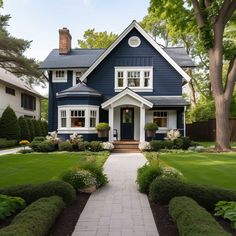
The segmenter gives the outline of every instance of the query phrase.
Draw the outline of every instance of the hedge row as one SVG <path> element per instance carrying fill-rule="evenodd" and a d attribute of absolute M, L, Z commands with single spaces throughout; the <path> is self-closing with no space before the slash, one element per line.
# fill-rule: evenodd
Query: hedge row
<path fill-rule="evenodd" d="M 191 183 L 187 183 L 175 178 L 170 178 L 162 177 L 154 180 L 150 186 L 149 196 L 152 201 L 156 202 L 160 202 L 166 205 L 173 198 L 177 196 L 186 196 L 191 198 L 195 200 L 199 204 L 205 208 L 209 210 L 214 210 L 215 204 L 221 200 L 228 201 L 236 201 L 236 190 L 230 190 L 221 188 L 195 184 Z"/>
<path fill-rule="evenodd" d="M 43 197 L 48 197 L 56 195 L 62 197 L 64 202 L 67 203 L 71 203 L 76 197 L 76 193 L 73 187 L 69 184 L 63 181 L 52 181 L 48 182 L 39 184 L 31 184 L 21 185 L 9 187 L 1 188 L 0 190 L 0 194 L 8 195 L 9 196 L 19 197 L 23 198 L 26 202 L 28 204 L 29 204 Z"/>
<path fill-rule="evenodd" d="M 228 236 L 231 234 L 226 233 L 222 228 L 210 214 L 205 209 L 198 205 L 195 201 L 190 198 L 186 197 L 175 197 L 170 201 L 169 206 L 169 212 L 174 221 L 176 222 L 180 236 L 184 236 L 188 235 L 195 236 Z"/>
<path fill-rule="evenodd" d="M 0 138 L 0 149 L 9 147 L 13 147 L 17 145 L 18 143 L 18 141 L 16 140 L 9 140 L 2 138 Z"/>
<path fill-rule="evenodd" d="M 47 198 L 42 198 L 36 201 L 27 207 L 22 211 L 15 217 L 10 225 L 0 230 L 0 236 L 13 236 L 17 235 L 32 236 L 44 236 L 46 235 L 60 213 L 64 206 L 64 203 L 61 197 L 55 196 Z"/>

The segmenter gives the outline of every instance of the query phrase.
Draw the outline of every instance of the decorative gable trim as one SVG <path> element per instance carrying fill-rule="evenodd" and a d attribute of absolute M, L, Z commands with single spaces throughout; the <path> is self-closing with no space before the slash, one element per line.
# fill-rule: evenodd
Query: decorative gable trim
<path fill-rule="evenodd" d="M 151 108 L 153 107 L 153 103 L 152 103 L 136 93 L 131 90 L 132 89 L 127 88 L 125 89 L 121 92 L 111 98 L 105 102 L 101 104 L 102 109 L 106 109 L 115 102 L 125 96 L 128 95 L 135 99 L 144 105 L 148 106 L 147 107 Z"/>
<path fill-rule="evenodd" d="M 120 34 L 120 35 L 112 45 L 103 53 L 81 77 L 81 81 L 84 81 L 88 76 L 110 53 L 124 38 L 134 27 L 154 48 L 169 62 L 169 63 L 188 83 L 191 79 L 191 78 L 175 61 L 158 45 L 142 28 L 135 20 Z"/>

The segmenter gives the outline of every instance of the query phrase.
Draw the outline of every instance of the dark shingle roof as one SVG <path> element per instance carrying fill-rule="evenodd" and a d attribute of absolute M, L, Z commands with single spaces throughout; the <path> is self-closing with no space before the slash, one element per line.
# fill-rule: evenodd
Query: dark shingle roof
<path fill-rule="evenodd" d="M 101 94 L 96 90 L 92 88 L 91 88 L 84 83 L 82 82 L 78 84 L 65 90 L 61 91 L 57 93 L 57 97 L 74 96 L 101 96 Z"/>
<path fill-rule="evenodd" d="M 183 97 L 173 96 L 144 96 L 144 98 L 145 98 L 151 102 L 152 102 L 154 106 L 185 106 L 189 104 Z"/>
<path fill-rule="evenodd" d="M 53 49 L 48 56 L 43 62 L 40 66 L 40 69 L 44 69 L 65 68 L 76 68 L 80 67 L 83 68 L 87 68 L 91 66 L 94 62 L 105 50 L 106 49 L 74 49 L 68 54 L 64 55 L 60 55 L 58 49 Z"/>
<path fill-rule="evenodd" d="M 101 55 L 105 50 L 106 49 L 72 49 L 70 53 L 65 55 L 60 55 L 58 49 L 53 49 L 46 59 L 44 61 L 40 66 L 40 69 L 69 68 L 89 68 Z M 184 48 L 178 47 L 171 47 L 169 48 L 163 48 L 163 49 L 179 66 L 184 67 L 194 67 L 194 63 L 190 57 L 186 52 Z"/>
<path fill-rule="evenodd" d="M 167 47 L 162 49 L 177 63 L 180 67 L 193 67 L 195 66 L 193 61 L 189 55 L 187 54 L 186 50 L 182 47 Z"/>

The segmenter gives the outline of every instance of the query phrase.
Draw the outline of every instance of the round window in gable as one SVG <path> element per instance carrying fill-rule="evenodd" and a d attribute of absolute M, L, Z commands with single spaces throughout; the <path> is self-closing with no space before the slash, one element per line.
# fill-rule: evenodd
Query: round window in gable
<path fill-rule="evenodd" d="M 140 38 L 136 36 L 133 36 L 129 38 L 128 43 L 130 47 L 138 47 L 141 43 L 141 42 Z"/>

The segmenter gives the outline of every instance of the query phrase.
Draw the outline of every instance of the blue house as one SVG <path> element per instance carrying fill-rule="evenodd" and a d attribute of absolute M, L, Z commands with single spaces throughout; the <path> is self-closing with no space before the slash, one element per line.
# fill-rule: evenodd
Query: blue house
<path fill-rule="evenodd" d="M 114 130 L 116 130 L 118 135 L 117 140 L 135 140 L 141 142 L 145 140 L 145 133 L 144 129 L 145 123 L 154 122 L 158 124 L 159 128 L 156 134 L 156 138 L 162 139 L 168 130 L 173 129 L 179 129 L 184 136 L 185 134 L 185 110 L 188 103 L 182 96 L 182 88 L 184 84 L 189 82 L 191 78 L 185 71 L 186 68 L 194 67 L 193 62 L 184 49 L 179 47 L 175 47 L 165 48 L 156 43 L 141 27 L 136 21 L 133 21 L 108 49 L 71 49 L 71 36 L 67 28 L 59 29 L 59 49 L 53 49 L 46 59 L 41 65 L 41 69 L 47 71 L 49 82 L 49 131 L 58 131 L 59 135 L 66 139 L 71 134 L 75 132 L 83 135 L 84 139 L 91 140 L 97 140 L 96 124 L 100 122 L 108 122 L 111 128 L 109 135 L 109 142 L 114 140 Z"/>

